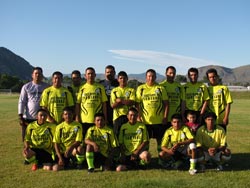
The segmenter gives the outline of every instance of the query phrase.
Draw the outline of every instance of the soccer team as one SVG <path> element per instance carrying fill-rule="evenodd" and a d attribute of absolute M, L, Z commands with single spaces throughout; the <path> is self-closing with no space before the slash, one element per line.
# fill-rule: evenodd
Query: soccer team
<path fill-rule="evenodd" d="M 114 66 L 109 65 L 105 67 L 105 79 L 97 83 L 95 70 L 92 66 L 85 69 L 86 84 L 82 82 L 80 71 L 73 71 L 71 75 L 72 85 L 67 87 L 62 86 L 63 74 L 57 71 L 52 74 L 52 86 L 43 82 L 43 73 L 41 67 L 34 67 L 32 74 L 32 80 L 23 86 L 19 97 L 18 112 L 24 144 L 23 154 L 26 164 L 31 164 L 34 171 L 41 167 L 46 170 L 56 171 L 69 168 L 83 169 L 86 165 L 88 172 L 111 170 L 121 171 L 133 169 L 144 169 L 150 166 L 151 156 L 149 152 L 149 143 L 151 138 L 157 139 L 158 167 L 170 169 L 188 168 L 191 175 L 204 170 L 209 165 L 215 165 L 217 170 L 223 170 L 223 164 L 231 159 L 231 153 L 227 146 L 226 135 L 226 128 L 229 122 L 230 107 L 233 102 L 228 88 L 221 84 L 216 70 L 212 68 L 206 71 L 206 75 L 209 82 L 208 88 L 204 83 L 198 81 L 198 68 L 190 68 L 188 72 L 189 82 L 183 85 L 175 81 L 176 69 L 172 66 L 166 67 L 166 80 L 160 83 L 156 83 L 156 72 L 152 69 L 146 70 L 146 82 L 135 89 L 128 86 L 128 77 L 126 71 L 120 71 L 115 79 L 116 72 Z"/>

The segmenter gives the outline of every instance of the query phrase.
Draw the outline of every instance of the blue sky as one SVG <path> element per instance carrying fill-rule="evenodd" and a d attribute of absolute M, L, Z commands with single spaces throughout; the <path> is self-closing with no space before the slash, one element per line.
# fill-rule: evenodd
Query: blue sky
<path fill-rule="evenodd" d="M 172 65 L 177 68 L 177 74 L 186 74 L 189 67 L 199 67 L 207 65 L 219 65 L 231 68 L 250 64 L 250 0 L 244 0 L 70 0 L 0 0 L 0 46 L 5 47 L 24 58 L 33 66 L 42 66 L 45 76 L 50 76 L 55 70 L 70 74 L 72 70 L 78 69 L 83 73 L 86 68 L 90 66 L 94 67 L 97 73 L 103 73 L 106 65 L 111 64 L 116 67 L 116 73 L 122 70 L 128 73 L 142 73 L 151 68 L 164 75 L 166 66 Z"/>

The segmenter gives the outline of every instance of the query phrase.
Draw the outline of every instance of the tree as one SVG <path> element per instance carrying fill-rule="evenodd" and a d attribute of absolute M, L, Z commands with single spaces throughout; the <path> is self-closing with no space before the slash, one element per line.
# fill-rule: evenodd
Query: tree
<path fill-rule="evenodd" d="M 175 81 L 180 83 L 187 82 L 187 80 L 186 76 L 182 75 L 176 75 L 175 80 Z"/>

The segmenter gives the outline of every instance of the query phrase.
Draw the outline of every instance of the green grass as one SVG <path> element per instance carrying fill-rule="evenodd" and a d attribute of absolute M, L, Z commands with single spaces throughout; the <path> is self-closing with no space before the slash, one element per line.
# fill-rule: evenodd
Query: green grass
<path fill-rule="evenodd" d="M 250 183 L 249 179 L 250 173 L 250 138 L 249 136 L 250 128 L 249 124 L 250 120 L 249 112 L 250 100 L 250 92 L 237 94 L 232 93 L 234 100 L 230 117 L 230 124 L 228 128 L 228 144 L 233 153 L 232 159 L 225 171 L 221 172 L 217 172 L 212 169 L 208 170 L 204 173 L 199 173 L 194 176 L 190 176 L 187 171 L 168 170 L 156 169 L 122 172 L 118 173 L 114 172 L 99 172 L 88 175 L 86 169 L 82 170 L 70 170 L 55 172 L 48 172 L 41 170 L 34 172 L 31 171 L 31 166 L 27 165 L 23 165 L 21 134 L 21 130 L 17 120 L 17 107 L 18 95 L 0 95 L 0 160 L 0 187 L 6 188 L 11 187 L 29 188 L 34 187 L 44 188 L 81 187 L 89 187 L 93 188 L 97 187 L 124 188 L 129 188 L 174 187 L 197 187 L 201 188 L 206 187 L 250 187 Z M 156 157 L 155 140 L 151 140 L 150 150 L 154 157 Z M 156 158 L 154 158 L 154 162 L 157 162 Z"/>

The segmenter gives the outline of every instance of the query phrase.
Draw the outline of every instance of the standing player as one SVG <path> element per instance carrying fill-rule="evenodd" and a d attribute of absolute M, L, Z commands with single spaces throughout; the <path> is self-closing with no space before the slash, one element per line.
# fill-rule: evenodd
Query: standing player
<path fill-rule="evenodd" d="M 158 152 L 160 149 L 160 145 L 162 137 L 166 128 L 168 112 L 168 97 L 166 91 L 163 86 L 159 85 L 156 81 L 156 74 L 155 70 L 151 69 L 149 69 L 146 73 L 146 83 L 138 87 L 136 93 L 136 100 L 139 113 L 139 118 L 146 126 L 149 134 L 149 138 L 156 138 L 158 146 Z"/>
<path fill-rule="evenodd" d="M 208 105 L 208 110 L 213 112 L 215 113 L 217 117 L 216 124 L 218 124 L 224 128 L 226 131 L 226 128 L 229 122 L 229 117 L 231 105 L 233 102 L 229 89 L 226 86 L 219 84 L 219 77 L 217 73 L 216 69 L 210 68 L 206 73 L 207 77 L 209 81 L 210 85 L 208 88 L 209 95 L 210 97 L 210 101 Z"/>
<path fill-rule="evenodd" d="M 68 89 L 62 86 L 63 74 L 57 71 L 52 74 L 52 86 L 49 87 L 44 90 L 41 97 L 40 106 L 48 111 L 48 121 L 51 122 L 58 124 L 62 121 L 62 113 L 64 108 L 67 107 L 72 107 L 73 109 L 74 103 L 74 102 L 71 94 Z"/>
<path fill-rule="evenodd" d="M 88 172 L 90 173 L 94 172 L 96 166 L 99 166 L 105 168 L 102 170 L 111 170 L 114 168 L 113 163 L 113 158 L 115 151 L 118 146 L 118 144 L 116 136 L 115 136 L 113 131 L 110 127 L 106 126 L 104 114 L 102 113 L 96 113 L 94 117 L 95 126 L 90 127 L 87 132 L 85 137 L 86 151 L 86 158 L 88 166 Z"/>
<path fill-rule="evenodd" d="M 108 100 L 106 105 L 107 107 L 107 119 L 108 125 L 112 127 L 113 125 L 113 109 L 110 104 L 110 97 L 112 89 L 119 86 L 119 83 L 115 77 L 116 71 L 115 73 L 115 68 L 113 65 L 109 65 L 105 67 L 105 79 L 98 82 L 104 86 L 107 97 Z"/>
<path fill-rule="evenodd" d="M 73 96 L 74 103 L 76 103 L 77 97 L 79 90 L 79 89 L 82 84 L 82 80 L 80 71 L 76 70 L 75 70 L 73 71 L 72 71 L 71 75 L 72 85 L 70 86 L 68 86 L 68 90 L 72 93 L 72 98 Z"/>
<path fill-rule="evenodd" d="M 137 122 L 138 114 L 138 112 L 136 108 L 132 107 L 133 108 L 130 108 L 127 114 L 128 119 L 128 123 L 122 125 L 119 136 L 119 142 L 121 150 L 121 162 L 122 164 L 117 167 L 115 171 L 123 171 L 129 169 L 135 169 L 141 166 L 143 167 L 150 162 L 151 158 L 151 156 L 149 152 L 148 153 L 149 143 L 149 139 L 147 130 L 144 124 L 140 122 Z"/>
<path fill-rule="evenodd" d="M 176 71 L 175 67 L 171 66 L 170 66 L 166 68 L 166 80 L 165 80 L 159 84 L 161 85 L 166 89 L 168 97 L 169 103 L 168 121 L 168 127 L 172 126 L 171 125 L 171 116 L 176 113 L 181 113 L 181 109 L 182 91 L 182 87 L 180 83 L 174 81 L 176 75 Z"/>
<path fill-rule="evenodd" d="M 115 88 L 111 91 L 111 98 L 110 100 L 111 106 L 113 109 L 113 126 L 114 132 L 118 138 L 119 131 L 122 125 L 128 121 L 127 116 L 128 111 L 129 107 L 135 104 L 135 91 L 133 88 L 127 87 L 127 83 L 128 79 L 127 73 L 123 71 L 122 71 L 118 73 L 118 78 L 119 86 Z"/>
<path fill-rule="evenodd" d="M 105 117 L 107 117 L 106 106 L 107 97 L 105 93 L 104 87 L 100 84 L 95 82 L 96 73 L 95 72 L 94 68 L 90 67 L 86 68 L 85 73 L 86 83 L 80 87 L 76 105 L 76 121 L 81 122 L 83 126 L 83 138 L 88 128 L 94 125 L 94 116 L 95 114 L 100 112 L 104 113 Z"/>
<path fill-rule="evenodd" d="M 180 114 L 173 114 L 171 120 L 172 127 L 168 129 L 167 129 L 162 140 L 162 150 L 159 155 L 161 159 L 169 165 L 174 161 L 175 163 L 173 167 L 177 169 L 182 162 L 182 161 L 186 159 L 186 157 L 190 157 L 190 167 L 189 172 L 192 176 L 193 175 L 197 172 L 196 167 L 196 161 L 197 163 L 196 154 L 196 146 L 194 142 L 194 138 L 188 127 L 184 126 L 182 120 L 182 118 Z"/>
<path fill-rule="evenodd" d="M 209 101 L 209 97 L 208 90 L 205 84 L 200 82 L 196 82 L 198 81 L 198 69 L 196 68 L 190 68 L 188 71 L 188 75 L 190 82 L 186 83 L 183 87 L 182 108 L 182 117 L 185 122 L 187 121 L 185 115 L 187 110 L 192 110 L 196 112 L 197 113 L 197 117 L 198 123 L 201 123 L 202 116 L 205 112 Z"/>
<path fill-rule="evenodd" d="M 25 132 L 27 125 L 33 121 L 35 121 L 37 116 L 37 112 L 40 107 L 39 102 L 40 102 L 40 98 L 43 91 L 43 90 L 49 86 L 48 84 L 42 81 L 43 79 L 43 72 L 42 68 L 38 67 L 34 67 L 32 73 L 32 81 L 31 81 L 27 83 L 22 87 L 20 95 L 18 104 L 18 108 L 19 122 L 22 128 L 22 141 L 24 141 Z"/>
<path fill-rule="evenodd" d="M 74 121 L 73 118 L 73 112 L 72 108 L 66 107 L 63 110 L 63 114 L 62 116 L 64 121 L 56 127 L 55 135 L 53 141 L 55 144 L 55 148 L 58 160 L 58 163 L 56 167 L 56 170 L 61 170 L 70 165 L 70 160 L 71 158 L 73 162 L 75 158 L 76 160 L 78 170 L 82 168 L 82 164 L 85 158 L 84 157 L 84 150 L 81 144 L 82 144 L 83 140 L 82 133 L 82 127 L 80 123 Z"/>
<path fill-rule="evenodd" d="M 32 170 L 34 171 L 38 169 L 38 165 L 43 165 L 43 169 L 48 170 L 52 170 L 52 166 L 54 162 L 53 157 L 54 153 L 53 138 L 56 126 L 56 125 L 46 122 L 47 116 L 47 111 L 43 109 L 39 109 L 37 112 L 37 121 L 34 121 L 27 126 L 25 139 L 24 143 L 24 147 L 23 154 L 25 158 L 26 161 L 33 164 L 32 166 Z M 53 166 L 53 171 L 55 168 L 55 166 Z"/>

